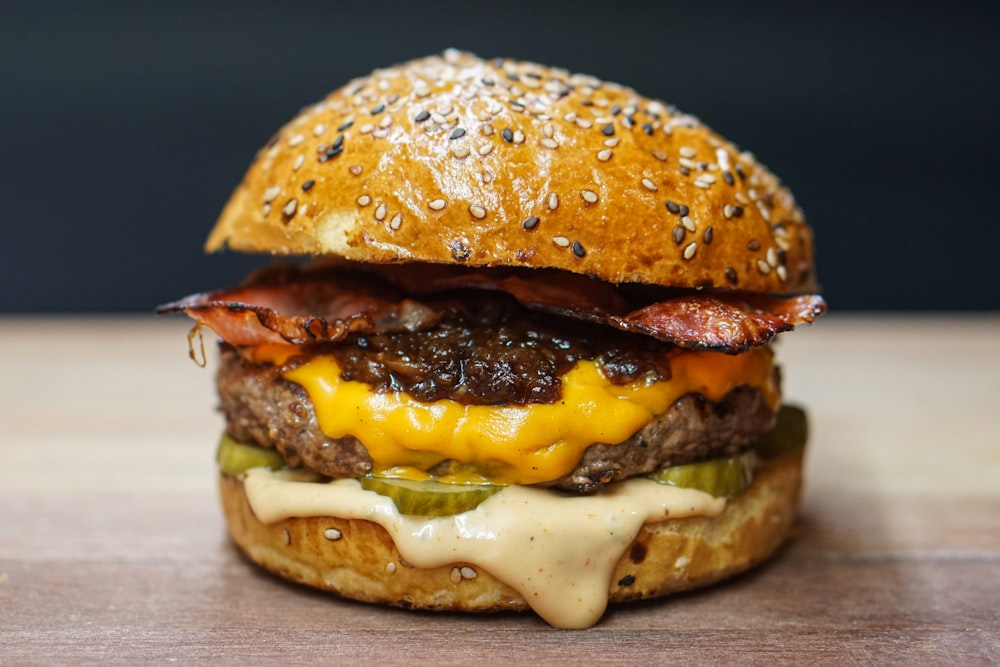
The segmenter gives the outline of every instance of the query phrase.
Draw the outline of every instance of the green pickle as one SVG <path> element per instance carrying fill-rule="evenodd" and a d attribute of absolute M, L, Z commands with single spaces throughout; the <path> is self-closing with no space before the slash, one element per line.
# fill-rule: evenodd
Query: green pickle
<path fill-rule="evenodd" d="M 667 467 L 649 476 L 662 484 L 679 487 L 698 489 L 716 497 L 729 497 L 736 496 L 748 487 L 752 480 L 755 455 L 752 451 L 736 456 L 697 463 Z"/>
<path fill-rule="evenodd" d="M 271 449 L 267 449 L 254 445 L 244 444 L 236 441 L 224 434 L 220 440 L 217 452 L 217 461 L 222 472 L 229 475 L 238 475 L 251 468 L 266 467 L 276 471 L 283 468 L 285 464 L 279 453 Z"/>
<path fill-rule="evenodd" d="M 763 458 L 775 458 L 799 449 L 805 445 L 808 434 L 807 418 L 804 410 L 796 406 L 783 405 L 778 412 L 775 427 L 761 437 L 754 446 L 754 450 Z"/>
<path fill-rule="evenodd" d="M 413 480 L 402 478 L 367 476 L 360 479 L 361 486 L 365 489 L 391 498 L 401 514 L 432 517 L 456 515 L 473 509 L 490 496 L 501 490 L 503 486 L 484 484 L 453 484 L 440 482 L 433 480 Z"/>

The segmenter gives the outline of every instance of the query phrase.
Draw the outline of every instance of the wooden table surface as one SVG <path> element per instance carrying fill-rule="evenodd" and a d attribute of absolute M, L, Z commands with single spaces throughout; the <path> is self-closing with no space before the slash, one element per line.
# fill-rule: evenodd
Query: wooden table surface
<path fill-rule="evenodd" d="M 1000 316 L 965 317 L 833 316 L 783 338 L 778 345 L 787 397 L 810 406 L 814 435 L 809 449 L 806 496 L 790 542 L 773 563 L 727 584 L 662 601 L 612 608 L 599 625 L 586 631 L 555 631 L 531 614 L 472 616 L 405 612 L 346 602 L 285 583 L 253 569 L 228 542 L 215 496 L 213 452 L 222 421 L 215 412 L 211 370 L 200 370 L 187 359 L 186 322 L 148 319 L 0 318 L 0 664 L 221 662 L 482 663 L 793 663 L 999 664 L 1000 651 Z"/>

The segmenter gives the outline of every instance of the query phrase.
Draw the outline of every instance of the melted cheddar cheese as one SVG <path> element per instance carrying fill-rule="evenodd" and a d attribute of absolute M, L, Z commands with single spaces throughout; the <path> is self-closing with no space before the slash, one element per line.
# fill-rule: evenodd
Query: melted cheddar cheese
<path fill-rule="evenodd" d="M 562 397 L 557 403 L 497 406 L 467 405 L 449 400 L 421 402 L 403 393 L 377 393 L 367 384 L 343 380 L 336 359 L 331 355 L 317 355 L 305 363 L 285 371 L 282 376 L 304 388 L 314 406 L 320 428 L 329 438 L 356 437 L 371 454 L 375 474 L 417 477 L 445 459 L 456 462 L 454 475 L 445 482 L 487 481 L 506 484 L 530 484 L 560 479 L 577 465 L 587 447 L 595 443 L 615 444 L 626 440 L 683 395 L 696 392 L 715 402 L 742 384 L 762 390 L 767 401 L 776 409 L 779 399 L 771 351 L 764 346 L 736 356 L 712 352 L 679 350 L 670 355 L 671 379 L 653 382 L 642 379 L 631 384 L 615 385 L 604 377 L 595 361 L 580 362 L 562 379 Z M 282 363 L 292 351 L 287 346 L 266 346 L 252 351 L 253 360 Z"/>

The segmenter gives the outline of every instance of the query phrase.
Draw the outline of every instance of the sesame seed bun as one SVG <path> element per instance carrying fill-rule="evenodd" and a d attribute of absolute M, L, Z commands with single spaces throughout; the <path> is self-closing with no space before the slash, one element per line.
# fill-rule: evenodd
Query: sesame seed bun
<path fill-rule="evenodd" d="M 366 263 L 425 262 L 486 266 L 547 267 L 592 275 L 613 283 L 641 283 L 690 288 L 712 287 L 781 294 L 815 292 L 812 235 L 790 192 L 764 166 L 689 115 L 618 85 L 534 64 L 504 60 L 485 61 L 466 53 L 448 51 L 442 56 L 419 59 L 357 79 L 305 110 L 279 131 L 261 151 L 232 196 L 206 244 L 206 249 L 337 257 Z"/>
<path fill-rule="evenodd" d="M 425 569 L 412 566 L 401 557 L 389 533 L 375 522 L 328 517 L 291 518 L 264 524 L 252 512 L 240 478 L 220 474 L 221 500 L 232 538 L 253 562 L 288 580 L 336 593 L 346 598 L 415 609 L 466 611 L 528 610 L 528 604 L 518 592 L 477 566 L 461 562 Z M 746 570 L 766 559 L 780 546 L 792 524 L 801 489 L 803 454 L 802 450 L 761 462 L 751 486 L 742 494 L 729 500 L 723 513 L 715 517 L 693 517 L 644 524 L 631 547 L 625 550 L 609 582 L 609 600 L 614 602 L 652 598 L 705 586 Z"/>

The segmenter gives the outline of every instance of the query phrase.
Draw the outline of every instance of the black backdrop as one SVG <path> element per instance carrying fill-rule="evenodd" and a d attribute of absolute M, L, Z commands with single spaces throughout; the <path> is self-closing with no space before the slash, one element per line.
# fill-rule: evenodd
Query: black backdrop
<path fill-rule="evenodd" d="M 154 305 L 189 292 L 232 284 L 261 259 L 200 253 L 201 242 L 255 150 L 300 107 L 370 69 L 455 46 L 486 56 L 504 55 L 543 62 L 633 85 L 642 93 L 674 103 L 753 152 L 792 188 L 816 231 L 824 291 L 834 310 L 1000 309 L 996 268 L 1000 247 L 997 170 L 1000 67 L 1000 3 L 850 3 L 640 2 L 360 2 L 0 2 L 0 312 L 149 312 Z"/>

